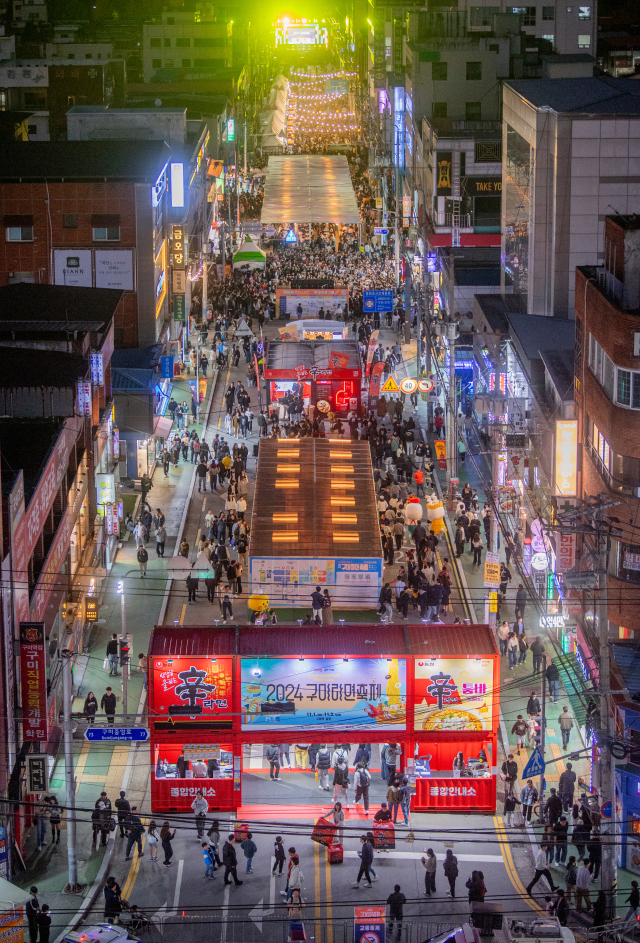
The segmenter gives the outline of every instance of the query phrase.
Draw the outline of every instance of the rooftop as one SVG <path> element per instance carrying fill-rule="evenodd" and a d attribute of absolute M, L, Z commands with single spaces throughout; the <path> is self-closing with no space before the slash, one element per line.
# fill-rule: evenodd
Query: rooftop
<path fill-rule="evenodd" d="M 69 333 L 99 331 L 109 325 L 123 294 L 121 290 L 35 284 L 22 282 L 14 285 L 0 286 L 0 332 L 58 332 Z M 0 164 L 4 157 L 0 153 Z"/>
<path fill-rule="evenodd" d="M 562 401 L 573 401 L 574 378 L 574 350 L 540 350 L 540 355 L 556 390 Z"/>
<path fill-rule="evenodd" d="M 24 182 L 29 181 L 106 181 L 113 180 L 140 183 L 155 184 L 171 155 L 169 145 L 159 141 L 148 141 L 140 142 L 101 140 L 97 141 L 79 141 L 15 142 L 5 143 L 0 151 L 0 181 Z"/>
<path fill-rule="evenodd" d="M 615 78 L 607 76 L 576 78 L 509 80 L 504 84 L 537 108 L 548 107 L 557 113 L 610 114 L 640 115 L 640 82 L 625 78 Z"/>
<path fill-rule="evenodd" d="M 530 360 L 537 360 L 541 359 L 540 349 L 543 344 L 545 350 L 551 348 L 557 351 L 573 351 L 575 342 L 575 322 L 542 316 L 509 313 L 508 320 L 519 342 L 526 357 Z"/>
<path fill-rule="evenodd" d="M 24 472 L 25 507 L 27 507 L 40 479 L 41 475 L 63 427 L 65 419 L 26 419 L 1 417 L 0 422 L 0 448 L 2 491 L 4 497 L 8 496 L 20 470 Z"/>
<path fill-rule="evenodd" d="M 360 372 L 361 366 L 357 342 L 341 340 L 331 341 L 313 341 L 309 340 L 296 342 L 288 341 L 281 341 L 276 339 L 269 342 L 265 375 L 269 377 L 269 371 L 291 371 L 293 377 L 298 366 L 310 367 L 314 365 L 323 370 L 329 369 L 329 359 L 332 351 L 336 350 L 336 343 L 340 353 L 348 353 L 349 357 L 346 367 L 340 369 Z M 328 322 L 319 320 L 315 322 L 319 330 Z"/>
<path fill-rule="evenodd" d="M 41 349 L 0 346 L 0 388 L 8 388 L 75 387 L 76 382 L 84 379 L 88 371 L 88 360 L 80 354 L 61 352 Z"/>
<path fill-rule="evenodd" d="M 265 439 L 261 440 L 252 525 L 251 557 L 256 558 L 368 558 L 381 559 L 382 552 L 369 445 L 365 442 L 353 442 L 320 438 L 305 438 L 298 440 L 281 440 Z"/>

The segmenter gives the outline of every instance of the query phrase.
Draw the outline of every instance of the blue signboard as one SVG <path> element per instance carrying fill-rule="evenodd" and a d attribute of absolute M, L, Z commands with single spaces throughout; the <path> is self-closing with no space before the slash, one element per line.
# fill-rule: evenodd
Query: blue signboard
<path fill-rule="evenodd" d="M 1 827 L 0 826 L 0 878 L 7 880 L 11 879 L 8 870 L 7 838 L 5 827 Z"/>
<path fill-rule="evenodd" d="M 393 290 L 371 290 L 369 291 L 364 291 L 363 306 L 366 313 L 393 311 Z"/>
<path fill-rule="evenodd" d="M 374 235 L 387 235 L 389 231 L 388 228 L 384 227 L 374 227 Z"/>
<path fill-rule="evenodd" d="M 161 356 L 161 375 L 163 379 L 173 379 L 174 373 L 174 356 Z"/>
<path fill-rule="evenodd" d="M 523 772 L 523 779 L 526 779 L 538 776 L 545 771 L 546 764 L 538 746 L 536 747 L 531 756 Z"/>
<path fill-rule="evenodd" d="M 128 742 L 132 741 L 145 742 L 149 740 L 149 730 L 141 727 L 103 727 L 89 726 L 85 732 L 85 739 L 91 742 Z"/>

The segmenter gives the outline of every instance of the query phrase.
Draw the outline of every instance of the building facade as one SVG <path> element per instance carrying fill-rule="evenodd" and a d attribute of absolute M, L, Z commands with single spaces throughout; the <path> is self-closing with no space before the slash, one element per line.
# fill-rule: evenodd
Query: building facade
<path fill-rule="evenodd" d="M 149 83 L 156 74 L 161 72 L 186 71 L 194 74 L 211 72 L 222 66 L 233 65 L 232 22 L 217 22 L 212 13 L 201 12 L 189 13 L 170 13 L 162 13 L 160 22 L 145 23 L 143 29 L 143 68 L 144 82 Z"/>

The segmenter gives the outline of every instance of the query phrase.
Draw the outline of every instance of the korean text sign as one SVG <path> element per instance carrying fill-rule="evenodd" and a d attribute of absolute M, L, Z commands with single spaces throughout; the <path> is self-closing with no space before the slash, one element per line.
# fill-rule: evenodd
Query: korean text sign
<path fill-rule="evenodd" d="M 385 906 L 364 906 L 354 908 L 354 943 L 385 943 Z"/>
<path fill-rule="evenodd" d="M 153 662 L 153 707 L 156 715 L 178 715 L 189 716 L 189 708 L 193 709 L 193 715 L 211 719 L 212 715 L 227 715 L 231 721 L 232 709 L 232 658 L 213 658 L 199 657 L 154 657 Z"/>
<path fill-rule="evenodd" d="M 32 742 L 46 742 L 48 738 L 46 692 L 46 665 L 44 623 L 20 622 L 20 652 L 23 734 L 24 740 Z"/>
<path fill-rule="evenodd" d="M 241 659 L 242 730 L 271 729 L 303 729 L 317 727 L 345 727 L 362 730 L 404 730 L 406 723 L 406 659 L 355 658 L 346 660 L 339 656 L 325 659 Z"/>
<path fill-rule="evenodd" d="M 415 659 L 415 729 L 433 731 L 479 731 L 492 729 L 493 695 L 493 660 L 485 658 L 435 658 Z"/>

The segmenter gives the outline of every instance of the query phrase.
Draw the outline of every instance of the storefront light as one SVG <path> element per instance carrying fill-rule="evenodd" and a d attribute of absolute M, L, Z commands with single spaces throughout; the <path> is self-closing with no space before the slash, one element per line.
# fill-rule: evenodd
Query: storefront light
<path fill-rule="evenodd" d="M 339 533 L 333 532 L 333 542 L 359 542 L 359 534 L 356 532 L 345 532 Z"/>
<path fill-rule="evenodd" d="M 298 541 L 298 531 L 287 531 L 283 532 L 272 532 L 272 542 L 285 542 Z"/>
<path fill-rule="evenodd" d="M 332 518 L 332 523 L 357 523 L 357 514 L 352 514 L 332 513 L 331 520 Z"/>
<path fill-rule="evenodd" d="M 350 496 L 345 496 L 341 497 L 332 497 L 330 500 L 330 504 L 333 506 L 355 506 L 355 498 Z"/>
<path fill-rule="evenodd" d="M 354 466 L 350 465 L 331 465 L 331 473 L 335 473 L 354 474 Z"/>
<path fill-rule="evenodd" d="M 299 488 L 299 483 L 295 481 L 280 481 L 275 483 L 275 488 L 280 489 L 295 489 Z"/>
<path fill-rule="evenodd" d="M 299 458 L 300 453 L 299 450 L 277 450 L 277 458 Z"/>
<path fill-rule="evenodd" d="M 274 513 L 272 516 L 272 521 L 275 523 L 298 523 L 298 513 Z"/>

